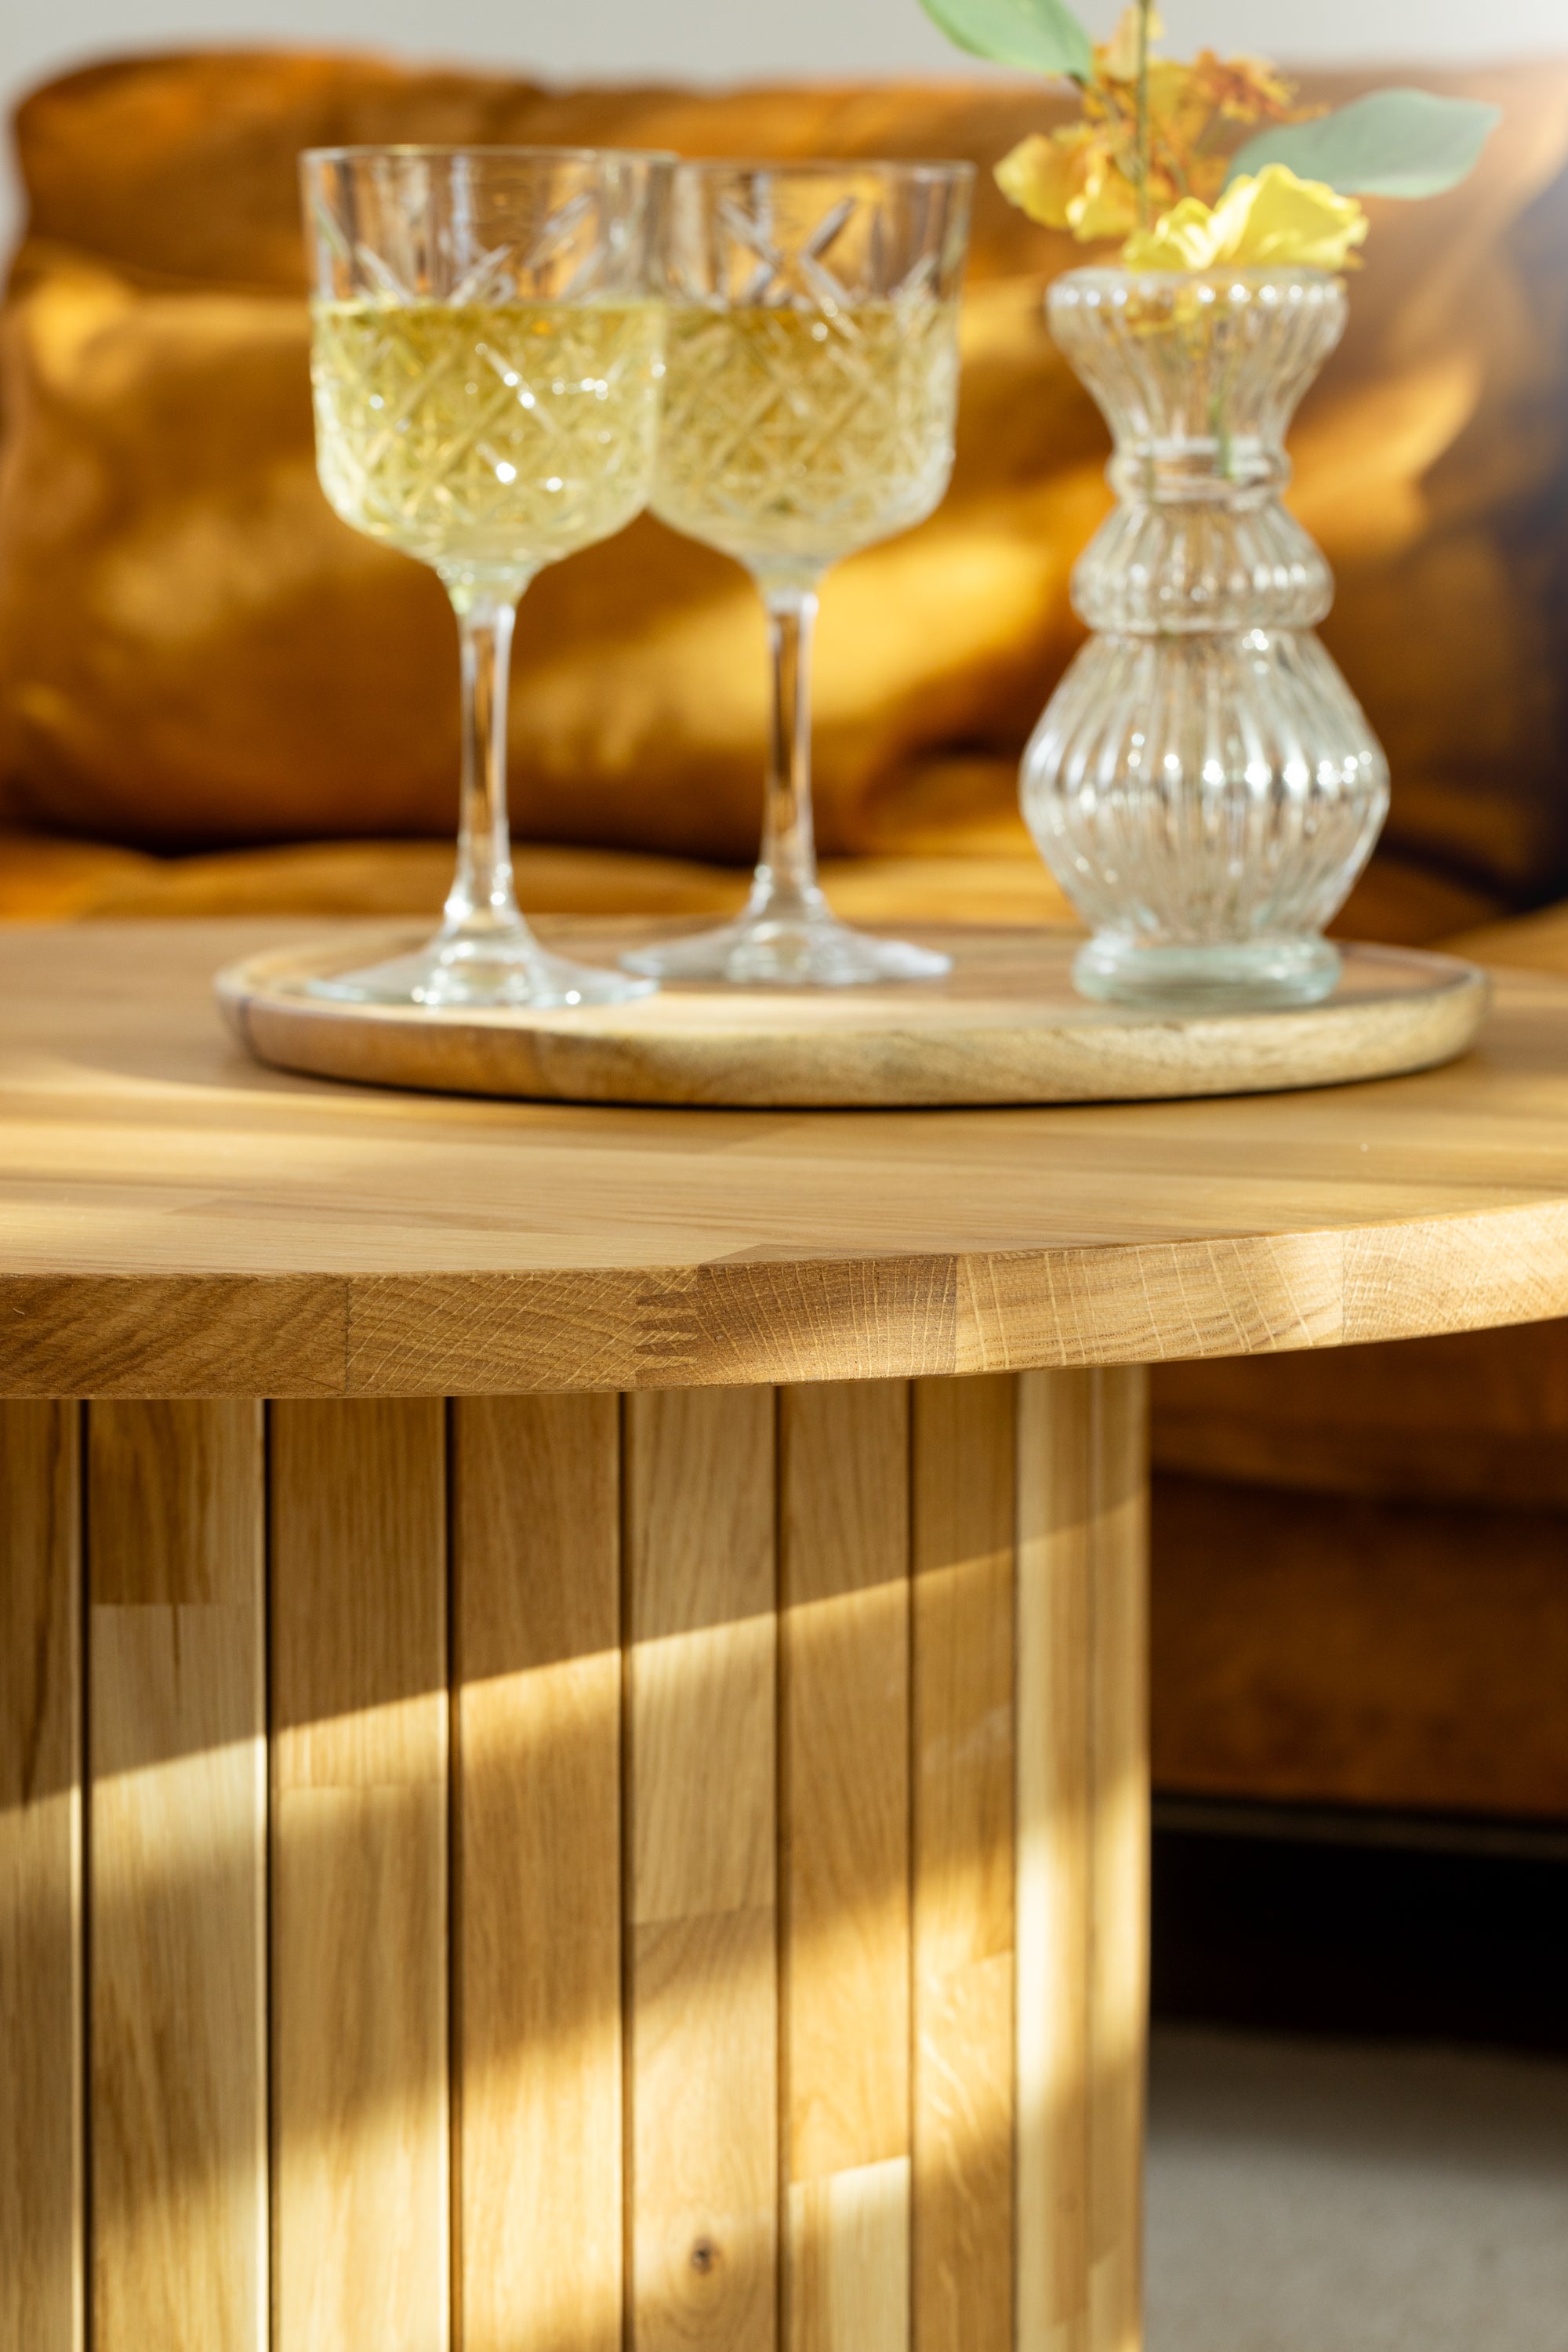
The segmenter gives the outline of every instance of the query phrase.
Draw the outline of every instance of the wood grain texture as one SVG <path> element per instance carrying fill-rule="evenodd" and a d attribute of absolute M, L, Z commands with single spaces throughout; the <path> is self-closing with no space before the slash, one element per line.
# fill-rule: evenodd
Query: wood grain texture
<path fill-rule="evenodd" d="M 443 2352 L 449 2340 L 447 1835 L 447 1753 L 445 1414 L 435 1401 L 295 1402 L 274 1406 L 271 1418 L 271 1939 L 274 2313 L 281 2352 Z"/>
<path fill-rule="evenodd" d="M 52 1402 L 0 1404 L 0 2352 L 82 2352 L 84 2321 L 82 1745 L 81 1569 L 78 1405 Z"/>
<path fill-rule="evenodd" d="M 1090 1658 L 1096 1552 L 1094 1456 L 1097 1370 L 1026 1372 L 1018 1381 L 1016 1910 L 1016 2331 L 1019 2352 L 1089 2352 L 1089 2114 L 1092 1809 Z"/>
<path fill-rule="evenodd" d="M 464 2352 L 621 2352 L 623 2309 L 623 2118 L 619 1400 L 593 1396 L 459 1402 L 454 1414 L 455 1636 L 458 1686 L 459 2199 Z"/>
<path fill-rule="evenodd" d="M 263 2352 L 268 2337 L 268 2247 L 262 1414 L 254 1403 L 94 1404 L 89 1415 L 91 2006 L 92 2335 L 94 2352 Z"/>
<path fill-rule="evenodd" d="M 766 1389 L 631 1397 L 626 1417 L 629 2017 L 629 2343 L 636 2352 L 773 2351 L 777 2316 L 778 2156 L 776 1926 L 776 1570 L 774 1552 L 774 1397 Z"/>
<path fill-rule="evenodd" d="M 1018 1396 L 1017 1780 L 1017 2274 L 1019 2352 L 1137 2352 L 1142 2341 L 1141 2280 L 1142 2126 L 1148 1986 L 1148 1843 L 1146 1392 L 1143 1374 L 1119 1369 L 1024 1375 Z"/>
<path fill-rule="evenodd" d="M 1568 983 L 1506 973 L 1481 1045 L 1462 1061 L 1411 1077 L 1300 1094 L 1076 1108 L 796 1115 L 521 1106 L 335 1087 L 258 1069 L 224 1039 L 208 996 L 210 972 L 236 952 L 287 939 L 287 926 L 196 924 L 95 929 L 88 978 L 74 927 L 0 939 L 0 1391 L 15 1395 L 436 1394 L 658 1388 L 893 1377 L 1258 1353 L 1524 1321 L 1568 1313 Z"/>
<path fill-rule="evenodd" d="M 1100 1371 L 1094 1379 L 1091 1434 L 1092 1608 L 1089 1660 L 1091 1841 L 1089 2077 L 1089 2092 L 1090 2352 L 1138 2352 L 1142 2343 L 1142 2158 L 1149 1982 L 1149 1810 L 1147 1374 L 1135 1369 Z"/>
<path fill-rule="evenodd" d="M 908 2352 L 910 2239 L 909 1641 L 909 1386 L 892 1382 L 787 1389 L 780 1398 L 781 1790 L 784 1988 L 782 2159 L 784 2186 L 784 2309 L 787 2352 Z"/>
<path fill-rule="evenodd" d="M 553 2352 L 1138 2352 L 1148 1865 L 1145 1376 L 1115 1367 L 922 1381 L 458 1401 L 449 1416 L 429 1400 L 285 1402 L 271 1408 L 271 2263 L 268 2245 L 263 1431 L 255 1404 L 94 1402 L 88 1413 L 94 2347 Z M 31 1806 L 70 1782 L 69 1678 L 40 1668 L 71 1602 L 74 1412 L 27 1404 L 0 1411 L 3 1470 L 34 1658 L 0 1657 L 0 1738 L 24 1726 Z M 80 2294 L 69 2107 L 47 2292 Z M 54 1815 L 48 1862 L 71 1949 L 70 1846 Z M 447 1916 L 448 1788 L 458 1835 L 455 1910 Z M 449 1749 L 448 1590 L 458 1712 Z M 0 2172 L 0 2227 L 26 2194 Z"/>
<path fill-rule="evenodd" d="M 328 1002 L 304 992 L 309 982 L 408 951 L 429 935 L 412 931 L 257 957 L 225 970 L 216 996 L 237 1035 L 261 1062 L 318 1076 L 468 1094 L 595 1102 L 780 1108 L 951 1106 L 1168 1098 L 1330 1084 L 1423 1068 L 1453 1057 L 1471 1045 L 1488 1009 L 1489 982 L 1475 966 L 1413 950 L 1348 947 L 1338 988 L 1324 1003 L 1282 1011 L 1192 1014 L 1089 1003 L 1074 991 L 1070 970 L 1082 936 L 1069 929 L 925 924 L 913 935 L 953 960 L 948 977 L 911 989 L 901 982 L 830 992 L 690 987 L 614 1006 L 466 1014 Z M 564 952 L 605 964 L 649 935 L 649 925 L 634 920 L 552 926 Z"/>
<path fill-rule="evenodd" d="M 915 1384 L 912 1428 L 913 1668 L 912 1673 L 914 2168 L 913 2345 L 916 2352 L 1010 2352 L 1014 2342 L 1015 1895 L 1015 1381 L 991 1377 Z"/>

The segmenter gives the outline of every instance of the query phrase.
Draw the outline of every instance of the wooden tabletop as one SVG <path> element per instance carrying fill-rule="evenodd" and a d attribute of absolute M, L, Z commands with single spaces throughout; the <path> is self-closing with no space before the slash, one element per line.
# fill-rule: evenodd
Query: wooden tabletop
<path fill-rule="evenodd" d="M 252 1065 L 226 1034 L 210 996 L 211 973 L 238 957 L 310 936 L 313 927 L 273 921 L 7 929 L 0 945 L 0 1393 L 79 1395 L 461 1393 L 855 1378 L 1270 1351 L 1521 1321 L 1568 1313 L 1568 982 L 1504 972 L 1482 1045 L 1457 1064 L 1420 1076 L 1309 1093 L 1115 1107 L 933 1112 L 741 1112 L 567 1108 L 392 1094 L 286 1076 Z"/>

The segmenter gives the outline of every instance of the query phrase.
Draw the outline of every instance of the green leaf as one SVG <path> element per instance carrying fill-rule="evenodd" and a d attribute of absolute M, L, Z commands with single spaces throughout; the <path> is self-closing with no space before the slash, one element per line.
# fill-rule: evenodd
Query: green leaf
<path fill-rule="evenodd" d="M 1500 118 L 1500 110 L 1488 103 L 1446 98 L 1415 89 L 1394 89 L 1370 93 L 1326 117 L 1264 131 L 1248 142 L 1232 160 L 1226 184 L 1240 174 L 1254 174 L 1271 163 L 1286 165 L 1300 178 L 1325 183 L 1342 194 L 1367 194 L 1412 199 L 1437 194 L 1462 181 L 1474 166 L 1487 138 Z"/>
<path fill-rule="evenodd" d="M 1094 70 L 1089 36 L 1063 0 L 921 0 L 927 14 L 958 47 L 1003 66 L 1087 81 Z"/>

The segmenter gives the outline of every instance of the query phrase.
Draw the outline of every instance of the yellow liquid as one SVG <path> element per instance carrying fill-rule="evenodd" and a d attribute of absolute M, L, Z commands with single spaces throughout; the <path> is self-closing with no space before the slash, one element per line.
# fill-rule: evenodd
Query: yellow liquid
<path fill-rule="evenodd" d="M 313 307 L 313 380 L 320 478 L 333 508 L 352 526 L 445 571 L 503 578 L 527 574 L 622 528 L 647 501 L 657 436 L 663 311 L 654 303 L 563 304 L 516 302 L 466 305 L 321 301 Z"/>
<path fill-rule="evenodd" d="M 664 406 L 652 506 L 673 527 L 731 554 L 760 572 L 817 568 L 920 521 L 942 499 L 951 470 L 957 382 L 956 304 L 866 301 L 830 314 L 784 308 L 722 310 L 680 306 L 668 313 Z"/>

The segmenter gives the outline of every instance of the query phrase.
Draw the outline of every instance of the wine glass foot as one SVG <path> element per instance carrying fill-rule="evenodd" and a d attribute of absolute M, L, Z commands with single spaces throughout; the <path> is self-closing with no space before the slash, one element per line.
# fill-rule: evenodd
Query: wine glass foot
<path fill-rule="evenodd" d="M 583 965 L 547 951 L 526 929 L 476 939 L 438 934 L 426 947 L 357 971 L 311 980 L 307 985 L 310 995 L 342 1003 L 434 1009 L 549 1009 L 623 1003 L 652 994 L 657 983 L 613 969 Z"/>
<path fill-rule="evenodd" d="M 659 981 L 768 987 L 838 987 L 939 979 L 952 969 L 949 956 L 909 942 L 887 940 L 853 929 L 826 914 L 813 917 L 747 916 L 721 928 L 631 950 L 621 958 L 627 970 Z"/>

